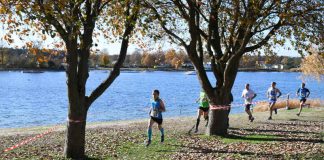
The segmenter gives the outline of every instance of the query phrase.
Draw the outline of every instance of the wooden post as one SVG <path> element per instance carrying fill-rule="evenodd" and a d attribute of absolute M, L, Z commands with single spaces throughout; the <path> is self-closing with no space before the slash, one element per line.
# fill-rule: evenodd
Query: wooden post
<path fill-rule="evenodd" d="M 287 95 L 286 105 L 286 109 L 289 110 L 290 109 L 289 106 L 289 92 Z"/>

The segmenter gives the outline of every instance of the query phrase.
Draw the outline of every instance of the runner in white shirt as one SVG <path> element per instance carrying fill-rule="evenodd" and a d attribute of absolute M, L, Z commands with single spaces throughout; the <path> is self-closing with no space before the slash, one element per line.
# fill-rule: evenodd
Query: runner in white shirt
<path fill-rule="evenodd" d="M 245 110 L 248 115 L 249 115 L 249 119 L 252 123 L 254 119 L 254 117 L 252 115 L 251 110 L 250 112 L 250 108 L 252 104 L 252 100 L 257 96 L 254 91 L 249 88 L 250 85 L 247 83 L 245 86 L 245 88 L 242 93 L 242 96 L 245 100 Z"/>

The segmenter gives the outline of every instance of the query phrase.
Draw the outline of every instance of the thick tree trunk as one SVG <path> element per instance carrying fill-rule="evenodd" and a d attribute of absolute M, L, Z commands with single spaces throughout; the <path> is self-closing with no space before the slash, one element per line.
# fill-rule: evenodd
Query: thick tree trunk
<path fill-rule="evenodd" d="M 229 120 L 228 116 L 229 112 L 228 110 L 210 110 L 209 115 L 209 119 L 208 126 L 206 132 L 207 135 L 226 135 L 227 133 L 228 126 Z"/>
<path fill-rule="evenodd" d="M 85 133 L 86 121 L 75 122 L 73 121 L 68 121 L 67 124 L 67 128 L 65 144 L 64 153 L 67 158 L 77 159 L 81 159 L 84 158 L 85 154 Z"/>
<path fill-rule="evenodd" d="M 227 134 L 227 130 L 229 126 L 229 119 L 228 117 L 230 110 L 229 106 L 232 100 L 231 94 L 230 91 L 227 91 L 223 88 L 221 88 L 216 90 L 215 94 L 216 96 L 215 97 L 210 99 L 210 104 L 216 107 L 214 108 L 210 108 L 208 126 L 206 132 L 207 135 L 225 135 Z"/>
<path fill-rule="evenodd" d="M 69 45 L 67 45 L 68 56 L 67 57 L 68 64 L 67 71 L 67 78 L 68 100 L 68 111 L 67 126 L 65 143 L 64 152 L 65 157 L 75 159 L 83 159 L 85 155 L 85 132 L 87 112 L 88 109 L 86 101 L 85 92 L 85 83 L 87 79 L 87 76 L 82 76 L 83 74 L 87 75 L 88 70 L 87 69 L 87 64 L 83 61 L 78 62 L 78 55 L 80 55 L 76 46 L 77 46 L 76 39 Z M 80 63 L 84 63 L 80 66 Z M 82 73 L 79 72 L 86 72 Z"/>
<path fill-rule="evenodd" d="M 84 100 L 79 100 L 77 104 L 79 106 L 75 108 L 76 104 L 70 104 L 69 109 L 69 113 L 67 121 L 66 139 L 65 140 L 64 154 L 67 158 L 80 159 L 84 158 L 85 154 L 85 136 L 86 120 L 87 110 L 85 106 Z"/>

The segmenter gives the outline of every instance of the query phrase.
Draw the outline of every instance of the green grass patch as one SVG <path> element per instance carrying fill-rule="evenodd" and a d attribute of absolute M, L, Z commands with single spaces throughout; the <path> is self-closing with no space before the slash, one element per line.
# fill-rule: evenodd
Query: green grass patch
<path fill-rule="evenodd" d="M 160 137 L 158 136 L 153 136 L 152 142 L 150 146 L 146 147 L 144 143 L 144 141 L 138 143 L 134 143 L 127 141 L 122 143 L 117 149 L 118 159 L 169 159 L 168 157 L 173 153 L 177 151 L 180 147 L 178 144 L 178 140 L 176 138 L 172 137 L 166 137 L 169 135 L 166 135 L 164 143 L 160 143 Z"/>
<path fill-rule="evenodd" d="M 276 141 L 277 137 L 278 136 L 272 135 L 264 135 L 252 134 L 254 135 L 240 136 L 231 136 L 225 137 L 221 139 L 224 143 L 235 143 L 239 142 L 256 143 L 273 142 Z"/>

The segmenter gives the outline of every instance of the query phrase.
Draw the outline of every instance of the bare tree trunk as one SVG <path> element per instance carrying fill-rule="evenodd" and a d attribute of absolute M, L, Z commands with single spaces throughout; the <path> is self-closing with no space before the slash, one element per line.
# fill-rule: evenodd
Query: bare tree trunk
<path fill-rule="evenodd" d="M 85 150 L 85 129 L 86 125 L 87 109 L 85 101 L 85 96 L 83 96 L 82 93 L 80 98 L 80 93 L 76 90 L 71 91 L 72 86 L 68 86 L 69 94 L 73 95 L 74 96 L 69 96 L 69 113 L 67 121 L 66 139 L 65 140 L 64 154 L 67 158 L 80 159 L 84 158 L 85 154 L 84 152 Z"/>
<path fill-rule="evenodd" d="M 85 154 L 84 152 L 85 148 L 85 130 L 86 122 L 87 108 L 85 93 L 85 83 L 80 83 L 86 81 L 87 77 L 79 76 L 78 72 L 87 72 L 87 64 L 82 61 L 78 62 L 79 51 L 77 47 L 77 39 L 72 39 L 67 45 L 67 50 L 68 54 L 67 57 L 67 61 L 68 65 L 66 73 L 67 79 L 68 101 L 69 106 L 68 107 L 68 111 L 67 126 L 65 144 L 64 150 L 64 154 L 67 158 L 80 159 L 84 158 Z M 82 67 L 78 67 L 78 63 L 83 63 Z"/>
<path fill-rule="evenodd" d="M 215 94 L 216 96 L 215 97 L 211 99 L 210 103 L 216 107 L 222 108 L 220 109 L 216 109 L 210 108 L 209 116 L 209 120 L 208 125 L 206 132 L 207 135 L 225 135 L 227 134 L 227 130 L 229 126 L 229 120 L 228 116 L 229 114 L 230 108 L 228 107 L 232 100 L 231 94 L 230 91 L 226 91 L 226 89 L 222 88 L 220 88 L 216 90 Z"/>
<path fill-rule="evenodd" d="M 208 126 L 206 132 L 207 135 L 226 135 L 227 133 L 228 126 L 229 120 L 228 116 L 229 112 L 228 110 L 210 110 L 209 115 L 209 119 Z"/>
<path fill-rule="evenodd" d="M 81 159 L 84 158 L 85 154 L 85 133 L 86 121 L 84 120 L 78 120 L 80 121 L 74 120 L 69 120 L 67 123 L 67 129 L 65 143 L 64 153 L 67 158 L 77 159 Z"/>

